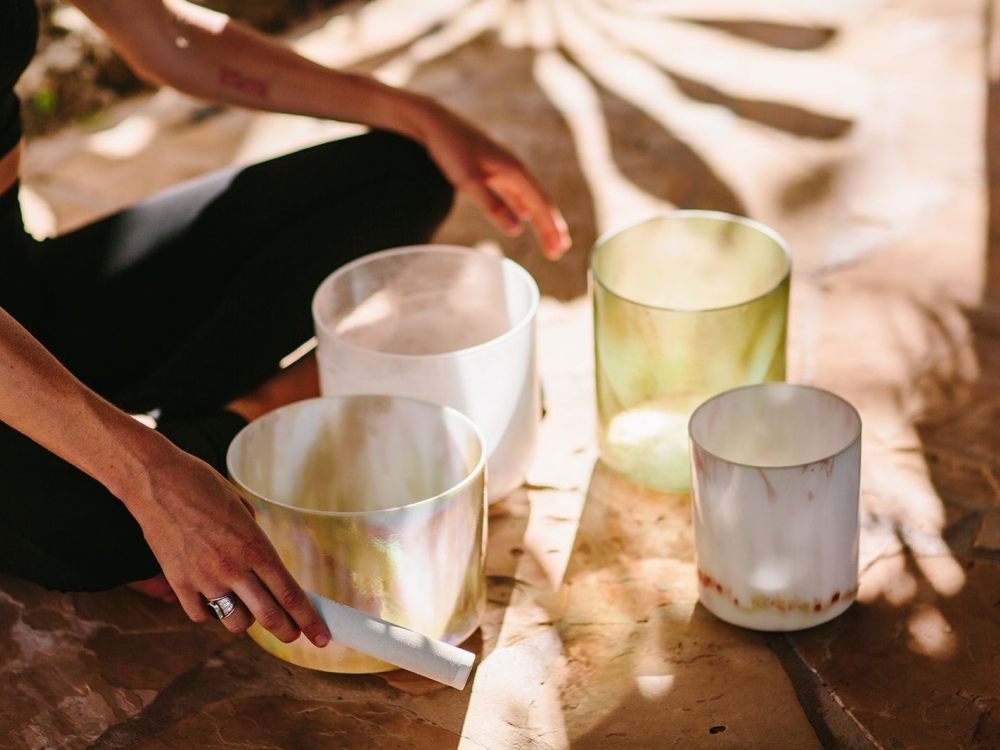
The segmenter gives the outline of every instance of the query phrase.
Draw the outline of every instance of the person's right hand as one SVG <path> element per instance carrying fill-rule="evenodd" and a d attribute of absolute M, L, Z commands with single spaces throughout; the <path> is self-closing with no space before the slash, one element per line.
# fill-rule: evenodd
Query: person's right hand
<path fill-rule="evenodd" d="M 437 102 L 424 98 L 413 98 L 418 104 L 409 110 L 417 127 L 416 139 L 423 145 L 455 189 L 467 196 L 505 233 L 513 235 L 520 233 L 524 223 L 530 223 L 535 231 L 544 254 L 553 261 L 559 259 L 570 246 L 570 236 L 563 216 L 534 176 L 510 150 L 495 141 L 479 128 Z"/>
<path fill-rule="evenodd" d="M 251 506 L 230 483 L 204 462 L 167 443 L 163 449 L 167 456 L 159 456 L 149 469 L 147 489 L 152 496 L 150 501 L 130 505 L 165 576 L 191 621 L 204 622 L 212 617 L 205 600 L 235 593 L 240 601 L 235 612 L 221 621 L 233 633 L 243 632 L 255 621 L 282 641 L 291 642 L 302 633 L 317 646 L 325 646 L 330 641 L 330 633 L 303 591 L 283 564 L 274 548 L 255 520 Z"/>

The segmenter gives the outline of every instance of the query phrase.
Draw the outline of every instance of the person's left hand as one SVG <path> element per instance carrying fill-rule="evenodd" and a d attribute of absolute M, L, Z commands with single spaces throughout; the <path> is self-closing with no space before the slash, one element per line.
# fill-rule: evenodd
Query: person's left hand
<path fill-rule="evenodd" d="M 517 157 L 473 125 L 435 102 L 426 100 L 418 118 L 419 140 L 455 188 L 473 200 L 501 230 L 510 235 L 519 235 L 525 221 L 531 223 L 540 242 L 544 254 L 552 260 L 559 259 L 571 244 L 566 223 L 559 211 L 535 179 Z"/>

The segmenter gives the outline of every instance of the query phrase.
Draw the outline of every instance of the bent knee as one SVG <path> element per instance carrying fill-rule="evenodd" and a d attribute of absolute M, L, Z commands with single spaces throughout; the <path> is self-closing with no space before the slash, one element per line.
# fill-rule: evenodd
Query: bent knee
<path fill-rule="evenodd" d="M 413 199 L 433 205 L 450 207 L 454 199 L 454 188 L 423 146 L 412 139 L 389 131 L 374 130 L 362 137 L 369 139 L 373 146 L 392 168 L 394 181 L 407 183 L 414 190 Z"/>

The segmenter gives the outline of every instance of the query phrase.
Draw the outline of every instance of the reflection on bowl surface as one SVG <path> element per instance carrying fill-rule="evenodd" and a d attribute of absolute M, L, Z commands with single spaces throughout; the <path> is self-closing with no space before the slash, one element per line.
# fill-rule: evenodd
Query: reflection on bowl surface
<path fill-rule="evenodd" d="M 594 314 L 596 392 L 599 422 L 598 439 L 602 459 L 611 468 L 638 483 L 664 491 L 685 492 L 690 489 L 686 426 L 694 409 L 707 398 L 740 385 L 784 380 L 787 319 L 791 265 L 787 245 L 771 229 L 749 219 L 713 211 L 680 210 L 646 220 L 599 239 L 590 256 L 591 292 Z"/>
<path fill-rule="evenodd" d="M 522 485 L 534 454 L 541 411 L 540 390 L 536 364 L 535 321 L 539 300 L 538 286 L 526 270 L 511 260 L 451 245 L 420 245 L 373 252 L 339 268 L 321 283 L 312 300 L 321 391 L 326 396 L 365 393 L 409 397 L 456 409 L 471 418 L 483 433 L 489 461 L 488 496 L 492 503 Z"/>
<path fill-rule="evenodd" d="M 815 626 L 836 617 L 854 602 L 858 582 L 861 421 L 856 409 L 838 396 L 812 387 L 782 383 L 766 383 L 729 390 L 708 400 L 693 413 L 690 426 L 693 483 L 692 502 L 700 600 L 706 608 L 726 622 L 758 630 L 787 631 Z"/>
<path fill-rule="evenodd" d="M 266 414 L 243 429 L 230 446 L 227 461 L 231 479 L 254 505 L 258 521 L 297 580 L 305 588 L 433 638 L 457 645 L 477 628 L 485 609 L 485 456 L 481 435 L 469 419 L 454 410 L 404 398 L 363 395 L 319 398 L 298 402 Z M 335 643 L 317 650 L 303 638 L 285 645 L 255 624 L 248 634 L 267 651 L 291 663 L 331 672 L 376 672 L 393 667 Z"/>

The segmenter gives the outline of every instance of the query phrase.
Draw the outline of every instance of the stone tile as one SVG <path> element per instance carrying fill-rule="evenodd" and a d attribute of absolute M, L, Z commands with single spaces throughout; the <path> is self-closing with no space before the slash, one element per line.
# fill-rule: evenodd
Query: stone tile
<path fill-rule="evenodd" d="M 378 750 L 413 749 L 453 746 L 455 735 L 449 731 L 377 703 L 375 699 L 329 702 L 264 695 L 237 699 L 213 705 L 204 711 L 190 715 L 160 735 L 131 745 L 138 750 L 163 750 L 180 747 L 218 748 L 247 747 L 322 750 L 333 747 L 349 750 Z"/>
<path fill-rule="evenodd" d="M 862 576 L 857 603 L 836 621 L 788 638 L 822 681 L 880 747 L 943 747 L 992 748 L 1000 723 L 1000 672 L 996 648 L 1000 611 L 1000 567 L 981 561 L 964 566 L 951 557 L 919 558 L 904 553 L 877 563 Z"/>
<path fill-rule="evenodd" d="M 620 477 L 599 463 L 594 470 L 580 521 L 574 551 L 560 595 L 562 600 L 558 626 L 565 662 L 553 675 L 559 681 L 566 729 L 576 747 L 701 747 L 710 740 L 742 747 L 767 747 L 779 736 L 794 747 L 820 747 L 815 734 L 763 635 L 724 624 L 698 605 L 689 497 L 645 490 Z M 755 687 L 765 680 L 769 683 L 766 695 Z"/>
<path fill-rule="evenodd" d="M 139 748 L 252 746 L 257 747 L 446 747 L 453 745 L 462 722 L 468 694 L 452 690 L 416 697 L 392 687 L 376 676 L 330 675 L 300 668 L 277 660 L 243 637 L 197 668 L 163 694 L 149 710 L 107 732 L 93 747 L 98 748 L 134 747 Z M 426 704 L 418 714 L 412 707 Z"/>
<path fill-rule="evenodd" d="M 91 595 L 68 595 L 51 592 L 7 576 L 0 576 L 0 652 L 3 656 L 5 680 L 0 683 L 0 725 L 17 728 L 19 748 L 84 748 L 108 727 L 130 717 L 150 702 L 164 688 L 233 638 L 215 623 L 211 628 L 190 623 L 177 606 L 166 605 L 126 589 Z"/>
<path fill-rule="evenodd" d="M 976 549 L 1000 552 L 1000 509 L 995 508 L 988 511 L 983 518 L 982 523 L 974 541 L 974 545 Z"/>
<path fill-rule="evenodd" d="M 957 434 L 950 438 L 939 433 L 934 434 L 929 431 L 922 434 L 928 435 L 929 447 L 926 452 L 926 461 L 935 485 L 939 490 L 943 499 L 953 506 L 973 510 L 983 510 L 1000 505 L 1000 491 L 994 470 L 990 465 L 970 460 L 955 451 L 964 452 L 970 444 L 971 440 L 959 440 Z M 942 449 L 939 445 L 948 446 Z"/>

